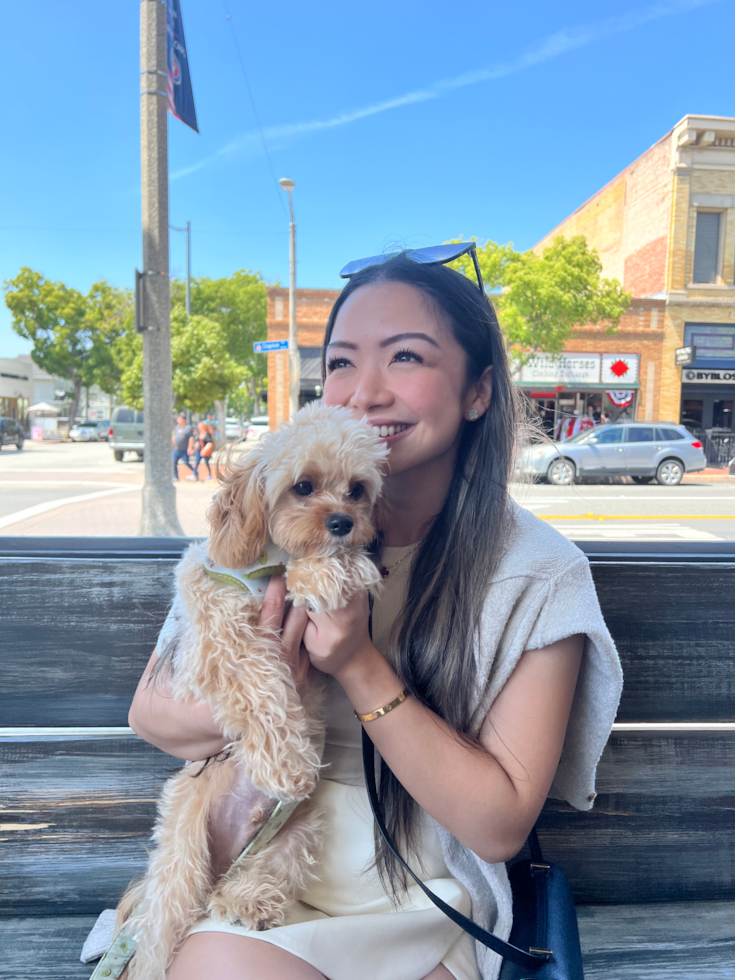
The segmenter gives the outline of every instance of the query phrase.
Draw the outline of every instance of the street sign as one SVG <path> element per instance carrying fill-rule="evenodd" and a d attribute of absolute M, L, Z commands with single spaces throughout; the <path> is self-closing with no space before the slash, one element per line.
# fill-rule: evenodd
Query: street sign
<path fill-rule="evenodd" d="M 287 338 L 283 340 L 279 340 L 258 342 L 253 342 L 253 349 L 255 353 L 263 353 L 275 351 L 287 351 L 289 348 L 289 342 Z"/>
<path fill-rule="evenodd" d="M 675 350 L 675 366 L 687 366 L 692 364 L 696 361 L 697 350 L 696 346 L 687 346 Z"/>

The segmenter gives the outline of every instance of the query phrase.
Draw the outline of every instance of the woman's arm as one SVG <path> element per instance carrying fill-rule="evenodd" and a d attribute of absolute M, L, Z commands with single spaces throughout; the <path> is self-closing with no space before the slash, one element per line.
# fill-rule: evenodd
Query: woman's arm
<path fill-rule="evenodd" d="M 177 700 L 171 696 L 170 678 L 165 671 L 151 680 L 150 675 L 157 660 L 157 654 L 155 650 L 136 689 L 128 719 L 129 725 L 142 738 L 170 755 L 191 761 L 203 760 L 222 751 L 228 742 L 214 718 L 211 707 L 205 702 L 197 699 Z M 291 608 L 284 618 L 286 586 L 284 576 L 273 576 L 266 592 L 260 618 L 261 625 L 274 629 L 283 629 L 282 640 L 284 656 L 290 661 L 297 687 L 302 693 L 308 684 L 309 659 L 301 643 L 307 618 L 304 610 Z"/>
<path fill-rule="evenodd" d="M 582 655 L 583 636 L 574 636 L 545 648 L 524 653 L 484 721 L 477 745 L 467 744 L 446 722 L 412 697 L 387 715 L 365 724 L 366 730 L 391 770 L 417 802 L 444 827 L 489 864 L 511 859 L 519 850 L 539 815 L 559 762 Z M 335 614 L 312 615 L 304 639 L 314 665 L 337 677 L 358 713 L 365 714 L 393 700 L 403 687 L 400 679 L 367 636 L 355 647 L 355 632 L 361 634 L 349 607 Z"/>
<path fill-rule="evenodd" d="M 213 717 L 212 709 L 202 700 L 175 700 L 170 691 L 170 679 L 164 671 L 152 680 L 150 675 L 158 659 L 155 649 L 137 687 L 129 712 L 128 724 L 140 737 L 168 754 L 191 761 L 203 760 L 222 751 L 227 743 Z"/>

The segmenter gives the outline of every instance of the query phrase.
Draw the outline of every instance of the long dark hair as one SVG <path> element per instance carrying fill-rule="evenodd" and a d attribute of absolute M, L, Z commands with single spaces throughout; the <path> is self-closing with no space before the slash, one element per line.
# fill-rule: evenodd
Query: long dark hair
<path fill-rule="evenodd" d="M 513 462 L 519 411 L 503 339 L 492 304 L 470 279 L 443 265 L 422 265 L 400 255 L 380 265 L 368 267 L 350 279 L 334 305 L 326 329 L 321 371 L 326 377 L 326 350 L 342 305 L 359 287 L 387 282 L 406 283 L 421 291 L 445 315 L 455 339 L 467 354 L 467 385 L 477 381 L 488 366 L 492 365 L 492 397 L 489 409 L 477 422 L 463 424 L 454 474 L 445 502 L 416 552 L 410 575 L 405 604 L 393 631 L 391 659 L 411 694 L 448 722 L 462 738 L 468 739 L 476 692 L 475 649 L 482 611 L 492 577 L 504 549 L 510 519 L 507 489 Z M 414 800 L 382 760 L 379 792 L 389 831 L 404 854 L 416 853 L 417 829 Z M 406 888 L 406 875 L 376 832 L 376 864 L 383 884 L 396 896 Z"/>

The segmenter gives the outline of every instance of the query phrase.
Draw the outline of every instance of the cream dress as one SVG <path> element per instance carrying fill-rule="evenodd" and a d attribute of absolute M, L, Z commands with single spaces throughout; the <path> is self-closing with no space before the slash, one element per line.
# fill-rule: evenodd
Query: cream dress
<path fill-rule="evenodd" d="M 361 727 L 343 690 L 333 678 L 327 676 L 325 770 L 315 794 L 327 813 L 326 843 L 315 873 L 318 879 L 310 883 L 290 911 L 285 925 L 261 933 L 208 919 L 197 924 L 190 932 L 223 932 L 249 937 L 281 947 L 311 964 L 330 980 L 421 980 L 441 962 L 456 980 L 481 980 L 472 938 L 436 908 L 414 884 L 398 911 L 394 909 L 371 864 L 374 857 L 373 820 L 365 788 L 362 765 Z M 391 627 L 403 603 L 414 546 L 384 549 L 383 563 L 391 568 L 382 597 L 373 610 L 373 643 L 387 657 Z M 431 819 L 421 810 L 420 851 L 423 877 L 431 889 L 457 910 L 471 917 L 471 900 L 464 886 L 450 875 L 443 858 L 438 833 Z M 415 860 L 413 867 L 419 873 L 422 869 Z"/>

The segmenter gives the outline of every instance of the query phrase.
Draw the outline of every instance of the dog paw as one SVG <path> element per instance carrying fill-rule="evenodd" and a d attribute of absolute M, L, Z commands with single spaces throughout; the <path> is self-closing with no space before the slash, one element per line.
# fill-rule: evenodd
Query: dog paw
<path fill-rule="evenodd" d="M 214 920 L 256 931 L 263 931 L 283 924 L 284 919 L 282 902 L 276 903 L 266 898 L 260 901 L 254 898 L 249 900 L 240 898 L 227 900 L 222 896 L 214 895 L 210 900 L 208 907 L 209 916 Z"/>

